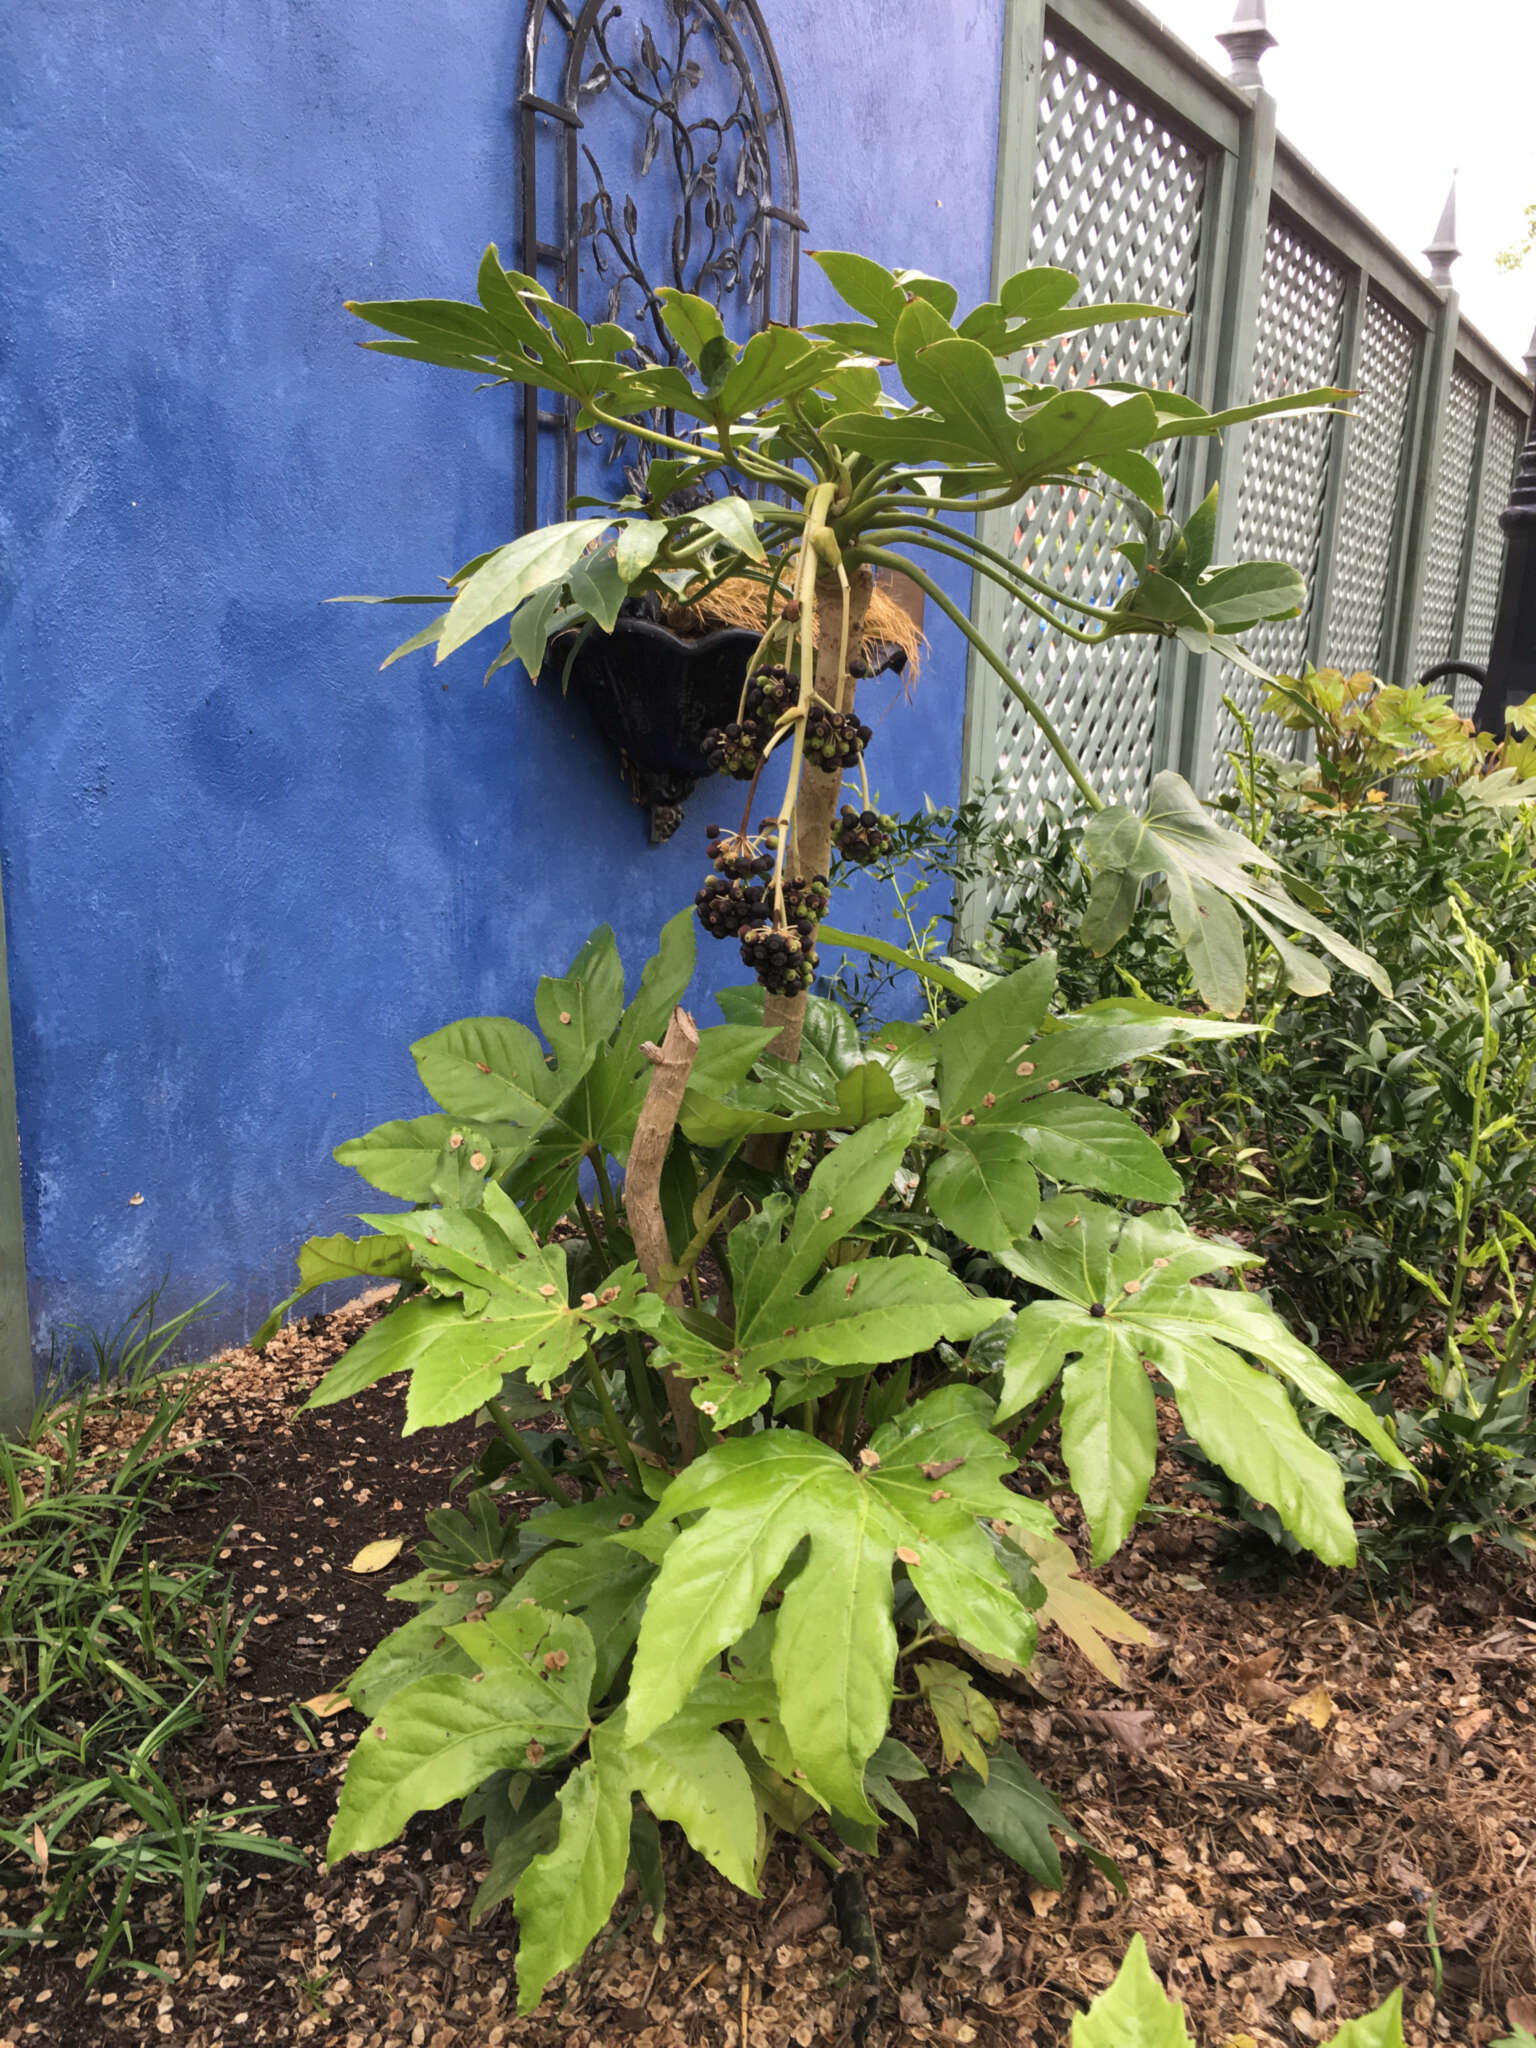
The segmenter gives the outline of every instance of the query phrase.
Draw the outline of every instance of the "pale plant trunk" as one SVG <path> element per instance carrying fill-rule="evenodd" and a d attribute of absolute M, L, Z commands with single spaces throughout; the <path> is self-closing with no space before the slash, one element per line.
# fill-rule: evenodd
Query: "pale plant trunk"
<path fill-rule="evenodd" d="M 830 872 L 833 828 L 844 778 L 841 771 L 826 772 L 805 760 L 796 809 L 795 839 L 788 873 L 807 880 Z M 816 634 L 815 687 L 826 703 L 848 713 L 854 709 L 857 682 L 851 672 L 842 673 L 843 623 L 842 588 L 836 577 L 824 574 L 816 583 Z M 789 997 L 768 992 L 764 1005 L 764 1023 L 780 1027 L 768 1051 L 791 1062 L 799 1058 L 806 1004 L 804 993 Z M 850 663 L 860 645 L 874 581 L 872 569 L 860 565 L 849 579 L 847 637 Z"/>

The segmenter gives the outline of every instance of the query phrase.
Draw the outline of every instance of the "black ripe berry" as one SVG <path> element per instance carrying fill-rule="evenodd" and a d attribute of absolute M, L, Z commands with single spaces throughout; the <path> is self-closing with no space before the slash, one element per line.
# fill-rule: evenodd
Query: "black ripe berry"
<path fill-rule="evenodd" d="M 1101 1302 L 1095 1302 L 1090 1305 L 1089 1312 L 1091 1316 L 1097 1319 L 1103 1319 L 1107 1314 L 1107 1309 L 1105 1304 Z"/>
<path fill-rule="evenodd" d="M 869 810 L 860 812 L 845 804 L 834 822 L 832 835 L 834 845 L 843 858 L 860 865 L 868 865 L 894 850 L 894 817 Z"/>
<path fill-rule="evenodd" d="M 784 667 L 770 667 L 758 671 L 747 684 L 743 705 L 743 718 L 752 722 L 758 727 L 766 741 L 778 719 L 798 701 L 799 687 Z"/>
<path fill-rule="evenodd" d="M 809 924 L 814 935 L 814 928 L 824 916 L 830 904 L 830 886 L 826 875 L 818 875 L 809 879 L 786 879 L 783 884 L 784 905 L 790 922 L 799 925 Z"/>

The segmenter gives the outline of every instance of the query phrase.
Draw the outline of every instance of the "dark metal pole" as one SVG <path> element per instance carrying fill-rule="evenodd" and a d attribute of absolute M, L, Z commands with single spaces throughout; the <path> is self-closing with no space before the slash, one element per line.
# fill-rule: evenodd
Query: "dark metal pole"
<path fill-rule="evenodd" d="M 1502 737 L 1509 707 L 1536 696 L 1536 417 L 1535 413 L 1522 451 L 1511 498 L 1498 520 L 1507 538 L 1497 617 L 1486 677 L 1474 714 L 1478 730 Z M 1536 338 L 1533 334 L 1531 348 L 1524 358 L 1527 371 L 1536 381 Z"/>

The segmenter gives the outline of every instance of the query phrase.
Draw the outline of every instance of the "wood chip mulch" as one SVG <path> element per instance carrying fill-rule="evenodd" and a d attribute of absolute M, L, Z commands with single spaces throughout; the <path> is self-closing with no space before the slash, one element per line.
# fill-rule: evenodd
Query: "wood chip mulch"
<path fill-rule="evenodd" d="M 328 1871 L 320 1859 L 337 1784 L 362 1723 L 350 1710 L 325 1720 L 316 1752 L 288 1708 L 342 1684 L 368 1646 L 406 1613 L 384 1593 L 411 1565 L 411 1544 L 477 1446 L 469 1425 L 403 1440 L 397 1384 L 308 1417 L 296 1412 L 321 1374 L 378 1310 L 357 1305 L 289 1328 L 261 1358 L 234 1352 L 203 1382 L 188 1420 L 189 1454 L 219 1486 L 163 1520 L 156 1539 L 190 1557 L 222 1531 L 238 1600 L 255 1613 L 243 1670 L 180 1758 L 187 1791 L 226 1804 L 274 1801 L 267 1827 L 306 1847 L 310 1867 L 250 1866 L 210 1905 L 190 1964 L 178 1952 L 179 1904 L 144 1893 L 137 1953 L 164 1969 L 165 1982 L 117 1970 L 86 1994 L 84 1956 L 65 1941 L 0 1967 L 0 2048 L 165 2042 L 191 2048 L 307 2042 L 353 2048 L 810 2048 L 810 2044 L 974 2043 L 986 2048 L 1065 2048 L 1072 2014 L 1106 1982 L 1138 1929 L 1203 2043 L 1278 2048 L 1322 2039 L 1403 1982 L 1409 2042 L 1484 2048 L 1517 2020 L 1536 2024 L 1536 1575 L 1515 1569 L 1439 1574 L 1374 1606 L 1358 1577 L 1318 1572 L 1262 1583 L 1225 1578 L 1221 1532 L 1183 1520 L 1145 1530 L 1097 1582 L 1155 1630 L 1155 1643 L 1124 1656 L 1126 1688 L 1116 1692 L 1053 1633 L 1031 1678 L 999 1698 L 1005 1732 L 1087 1835 L 1122 1864 L 1128 1900 L 1069 1852 L 1067 1890 L 1046 1893 L 989 1849 L 943 1793 L 914 1786 L 920 1838 L 894 1827 L 867 1883 L 882 1972 L 877 1991 L 840 1943 L 825 1871 L 801 1849 L 771 1855 L 760 1901 L 739 1896 L 671 1834 L 666 1939 L 656 1944 L 648 1910 L 627 1895 L 608 1934 L 530 2019 L 516 2018 L 512 1930 L 505 1909 L 473 1929 L 467 1915 L 483 1860 L 446 1814 L 420 1817 L 393 1850 Z M 363 1544 L 398 1534 L 407 1544 L 399 1564 L 375 1578 L 347 1569 Z M 14 1869 L 0 1871 L 0 1915 L 13 1924 L 28 1909 Z M 937 1746 L 915 1717 L 898 1729 L 931 1764 Z"/>

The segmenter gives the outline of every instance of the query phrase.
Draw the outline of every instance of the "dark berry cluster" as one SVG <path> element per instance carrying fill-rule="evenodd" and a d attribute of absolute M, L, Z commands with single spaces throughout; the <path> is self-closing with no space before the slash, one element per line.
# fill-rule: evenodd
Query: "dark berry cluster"
<path fill-rule="evenodd" d="M 808 923 L 813 927 L 820 923 L 830 905 L 830 885 L 827 876 L 818 875 L 809 879 L 786 879 L 783 884 L 783 895 L 786 912 L 791 923 L 801 925 Z"/>
<path fill-rule="evenodd" d="M 798 688 L 788 671 L 779 667 L 760 670 L 747 685 L 739 719 L 705 733 L 702 747 L 711 772 L 724 773 L 741 780 L 749 780 L 756 771 L 765 748 L 781 715 L 797 700 Z"/>
<path fill-rule="evenodd" d="M 743 718 L 757 724 L 766 740 L 781 717 L 798 701 L 799 685 L 787 669 L 780 666 L 760 669 L 747 684 L 743 704 Z"/>
<path fill-rule="evenodd" d="M 743 832 L 724 831 L 715 823 L 706 828 L 709 856 L 718 874 L 729 880 L 748 880 L 770 874 L 773 867 L 773 850 L 776 834 L 768 833 L 765 838 L 755 838 Z"/>
<path fill-rule="evenodd" d="M 762 880 L 746 880 L 712 873 L 695 896 L 697 915 L 706 932 L 718 939 L 734 938 L 746 924 L 759 922 L 764 915 L 768 899 L 768 885 Z"/>
<path fill-rule="evenodd" d="M 817 969 L 818 957 L 812 938 L 814 927 L 803 922 L 786 928 L 767 922 L 746 927 L 741 932 L 741 955 L 744 963 L 754 969 L 758 980 L 769 993 L 793 996 L 809 991 Z"/>
<path fill-rule="evenodd" d="M 763 737 L 755 721 L 741 720 L 711 729 L 703 737 L 703 750 L 710 772 L 726 774 L 738 780 L 750 780 L 757 770 L 762 751 Z"/>
<path fill-rule="evenodd" d="M 807 719 L 804 745 L 806 758 L 826 772 L 839 772 L 857 764 L 872 736 L 871 729 L 850 712 L 834 712 L 819 703 L 812 707 Z"/>
<path fill-rule="evenodd" d="M 833 824 L 832 835 L 834 845 L 843 857 L 859 865 L 868 865 L 894 850 L 894 817 L 867 809 L 861 813 L 845 804 Z"/>

